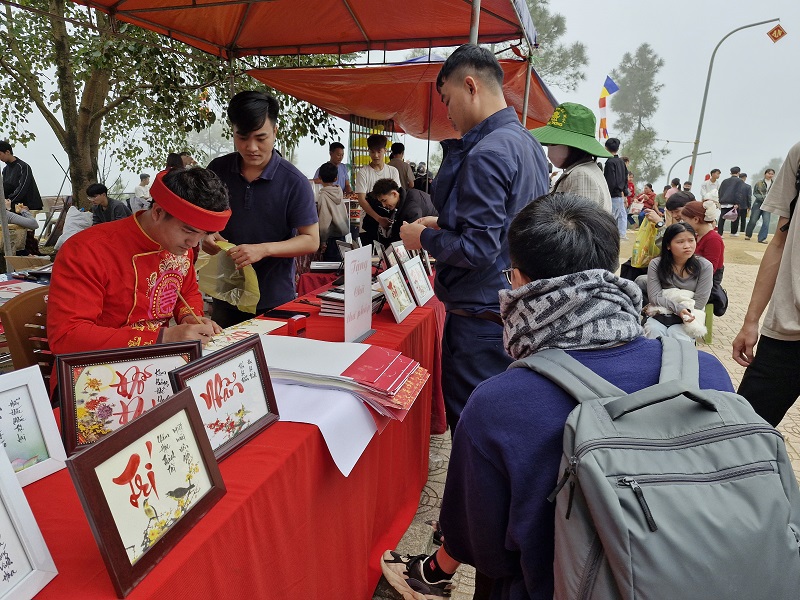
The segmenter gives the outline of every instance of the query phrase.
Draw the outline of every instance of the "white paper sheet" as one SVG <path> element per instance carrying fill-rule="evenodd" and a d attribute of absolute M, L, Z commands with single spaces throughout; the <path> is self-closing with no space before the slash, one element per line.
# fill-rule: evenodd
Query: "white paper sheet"
<path fill-rule="evenodd" d="M 362 402 L 350 393 L 331 390 L 326 390 L 279 383 L 273 385 L 281 421 L 306 423 L 316 425 L 320 430 L 333 459 L 342 474 L 348 476 L 378 429 L 374 420 Z"/>
<path fill-rule="evenodd" d="M 305 338 L 271 335 L 261 337 L 268 368 L 292 372 L 305 373 L 338 377 L 370 347 L 366 344 L 338 342 L 326 342 Z"/>

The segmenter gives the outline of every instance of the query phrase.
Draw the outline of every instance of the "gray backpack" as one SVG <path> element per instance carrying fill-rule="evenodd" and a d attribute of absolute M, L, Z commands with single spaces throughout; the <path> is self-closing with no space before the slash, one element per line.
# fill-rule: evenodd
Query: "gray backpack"
<path fill-rule="evenodd" d="M 664 338 L 660 383 L 628 395 L 560 350 L 546 350 L 514 363 L 511 367 L 528 367 L 553 381 L 580 402 L 565 422 L 561 476 L 549 500 L 557 500 L 555 531 L 555 599 L 560 600 L 761 600 L 797 600 L 800 596 L 800 495 L 781 434 L 757 416 L 745 399 L 732 393 L 699 389 L 698 353 L 692 344 Z"/>

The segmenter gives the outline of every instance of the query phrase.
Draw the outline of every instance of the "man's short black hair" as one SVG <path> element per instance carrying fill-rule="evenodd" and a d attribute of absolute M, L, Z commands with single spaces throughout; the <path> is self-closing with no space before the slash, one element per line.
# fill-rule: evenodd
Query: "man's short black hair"
<path fill-rule="evenodd" d="M 13 156 L 13 149 L 10 143 L 6 140 L 0 140 L 0 152 L 10 152 Z"/>
<path fill-rule="evenodd" d="M 392 178 L 386 178 L 377 180 L 373 187 L 372 192 L 373 196 L 377 197 L 388 194 L 392 191 L 399 191 L 399 186 Z"/>
<path fill-rule="evenodd" d="M 665 205 L 666 209 L 671 211 L 683 208 L 684 205 L 696 199 L 693 193 L 689 191 L 679 190 L 670 196 Z"/>
<path fill-rule="evenodd" d="M 86 190 L 87 197 L 94 197 L 99 195 L 108 193 L 108 189 L 105 185 L 98 183 L 93 183 L 88 186 Z"/>
<path fill-rule="evenodd" d="M 337 166 L 330 162 L 326 162 L 320 166 L 319 171 L 319 177 L 323 183 L 333 183 L 337 181 L 338 177 L 338 170 Z"/>
<path fill-rule="evenodd" d="M 342 143 L 337 141 L 338 142 L 332 142 L 329 146 L 329 153 L 331 153 L 338 149 L 344 150 L 345 147 Z"/>
<path fill-rule="evenodd" d="M 739 174 L 739 178 L 744 180 L 745 179 L 747 178 L 747 173 L 741 172 Z"/>
<path fill-rule="evenodd" d="M 605 147 L 609 152 L 614 153 L 618 152 L 620 145 L 620 140 L 617 138 L 608 138 L 605 143 Z"/>
<path fill-rule="evenodd" d="M 189 169 L 177 169 L 171 170 L 164 175 L 163 182 L 168 189 L 180 197 L 199 207 L 210 211 L 219 212 L 229 209 L 228 191 L 226 186 L 214 172 L 203 168 L 191 168 Z"/>
<path fill-rule="evenodd" d="M 599 210 L 596 202 L 570 192 L 558 192 L 539 197 L 520 211 L 511 223 L 508 234 L 511 264 L 532 280 L 547 279 L 591 269 L 602 269 L 613 272 L 619 267 L 620 237 L 615 219 L 607 211 Z"/>
<path fill-rule="evenodd" d="M 139 176 L 142 181 L 150 178 L 150 175 L 146 173 L 141 173 Z"/>
<path fill-rule="evenodd" d="M 385 149 L 388 139 L 385 135 L 381 134 L 371 134 L 367 139 L 367 146 L 369 150 L 374 150 Z"/>
<path fill-rule="evenodd" d="M 481 81 L 494 87 L 496 91 L 501 92 L 504 78 L 504 72 L 496 57 L 489 49 L 472 44 L 464 44 L 455 50 L 446 60 L 437 76 L 436 85 L 437 92 L 441 92 L 441 87 L 447 79 L 455 76 L 464 77 L 471 74 Z"/>
<path fill-rule="evenodd" d="M 167 158 L 166 165 L 166 169 L 180 169 L 184 167 L 182 159 L 180 154 L 176 153 L 169 153 Z"/>
<path fill-rule="evenodd" d="M 391 157 L 393 157 L 400 154 L 404 154 L 405 150 L 405 144 L 398 142 L 396 142 L 391 145 Z"/>
<path fill-rule="evenodd" d="M 272 96 L 262 92 L 249 90 L 238 93 L 230 101 L 227 112 L 230 121 L 238 133 L 244 134 L 252 132 L 262 128 L 268 118 L 273 126 L 277 124 L 280 106 L 277 100 Z"/>
<path fill-rule="evenodd" d="M 717 173 L 721 173 L 721 170 L 717 168 L 715 168 L 710 171 L 710 175 L 712 175 L 716 172 Z"/>
<path fill-rule="evenodd" d="M 735 166 L 730 168 L 730 174 L 733 175 L 737 175 L 739 174 L 741 170 L 738 166 Z"/>

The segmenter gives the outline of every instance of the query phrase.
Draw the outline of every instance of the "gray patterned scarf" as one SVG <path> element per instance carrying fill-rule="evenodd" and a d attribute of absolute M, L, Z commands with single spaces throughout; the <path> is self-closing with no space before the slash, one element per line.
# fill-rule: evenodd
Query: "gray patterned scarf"
<path fill-rule="evenodd" d="M 500 290 L 501 315 L 504 322 L 504 343 L 507 353 L 516 360 L 546 348 L 577 349 L 594 349 L 608 347 L 631 340 L 644 334 L 640 325 L 641 293 L 635 282 L 620 278 L 605 270 L 595 269 L 554 278 L 533 281 L 515 290 Z"/>

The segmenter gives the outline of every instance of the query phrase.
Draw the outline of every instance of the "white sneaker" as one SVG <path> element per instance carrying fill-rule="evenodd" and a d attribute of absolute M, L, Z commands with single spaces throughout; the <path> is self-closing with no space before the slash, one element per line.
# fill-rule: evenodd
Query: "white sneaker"
<path fill-rule="evenodd" d="M 739 233 L 731 233 L 731 236 L 734 237 L 738 237 L 739 235 Z"/>

